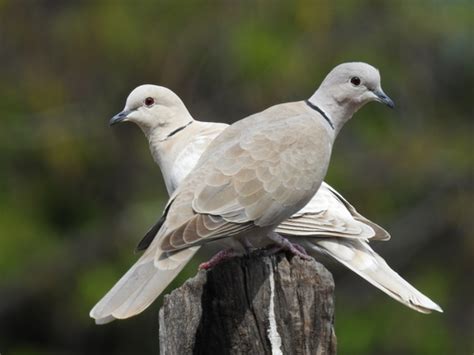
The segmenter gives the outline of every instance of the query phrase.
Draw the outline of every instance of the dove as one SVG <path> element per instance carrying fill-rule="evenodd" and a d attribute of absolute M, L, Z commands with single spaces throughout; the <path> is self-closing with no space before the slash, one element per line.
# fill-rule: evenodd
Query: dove
<path fill-rule="evenodd" d="M 303 245 L 310 254 L 323 253 L 337 260 L 392 297 L 420 312 L 429 312 L 433 310 L 441 310 L 437 305 L 415 289 L 388 266 L 386 262 L 369 246 L 367 240 L 388 240 L 391 236 L 379 226 L 360 215 L 353 206 L 329 185 L 323 182 L 317 193 L 306 206 L 281 224 L 276 230 L 296 242 Z M 163 120 L 157 133 L 163 135 L 157 140 L 153 134 L 147 136 L 153 158 L 160 167 L 169 193 L 171 194 L 195 165 L 201 155 L 214 138 L 229 125 L 221 123 L 195 121 L 177 95 L 169 89 L 154 85 L 142 85 L 132 91 L 127 100 L 126 108 L 143 104 L 147 98 L 158 100 L 166 96 L 172 103 L 167 106 L 179 113 L 170 120 L 163 116 L 160 108 L 148 119 L 152 121 Z M 292 225 L 306 220 L 310 226 L 304 236 L 292 236 Z M 111 120 L 111 124 L 128 121 L 143 125 L 135 120 L 122 119 L 121 114 Z M 146 238 L 138 245 L 137 250 L 145 250 L 151 241 Z M 163 131 L 164 122 L 168 124 L 167 128 Z M 339 232 L 334 226 L 341 226 Z"/>
<path fill-rule="evenodd" d="M 140 86 L 130 94 L 124 111 L 114 117 L 110 124 L 126 121 L 137 123 L 148 138 L 153 158 L 161 166 L 168 191 L 172 196 L 162 218 L 139 245 L 139 249 L 147 249 L 142 257 L 92 310 L 90 315 L 100 324 L 119 318 L 126 318 L 139 313 L 155 299 L 207 239 L 212 240 L 232 236 L 243 245 L 254 244 L 256 229 L 272 241 L 288 246 L 284 239 L 273 231 L 274 227 L 280 234 L 299 238 L 298 242 L 311 251 L 325 252 L 397 300 L 419 311 L 441 310 L 438 306 L 411 286 L 396 273 L 367 244 L 368 239 L 387 240 L 390 236 L 383 229 L 363 217 L 329 185 L 323 183 L 315 196 L 327 168 L 332 142 L 344 123 L 367 101 L 380 101 L 392 107 L 394 103 L 381 91 L 378 70 L 364 63 L 348 63 L 335 68 L 326 78 L 313 96 L 304 102 L 277 105 L 227 128 L 224 124 L 195 121 L 179 98 L 168 89 L 151 85 Z M 280 160 L 291 166 L 292 154 L 314 168 L 316 184 L 304 179 L 294 179 L 297 174 L 288 177 L 285 164 L 270 165 L 258 157 L 270 158 L 270 163 Z M 288 131 L 296 132 L 311 128 L 318 140 L 314 146 L 325 153 L 304 159 L 304 149 Z M 283 142 L 284 149 L 275 153 L 268 150 L 268 143 Z M 265 178 L 272 174 L 280 177 L 280 182 L 267 185 Z M 242 165 L 237 169 L 222 157 L 236 158 Z M 260 176 L 263 181 L 255 187 L 249 182 Z M 210 143 L 210 146 L 189 176 L 188 174 Z M 275 194 L 277 201 L 268 198 L 272 191 L 281 193 Z M 260 190 L 264 192 L 252 201 L 252 196 Z M 298 192 L 298 184 L 304 185 L 303 193 Z M 306 139 L 314 141 L 305 136 L 305 144 L 312 146 Z M 297 149 L 290 149 L 289 145 L 296 145 Z M 240 173 L 240 179 L 231 180 Z M 264 141 L 259 149 L 258 140 Z M 260 203 L 260 211 L 254 207 Z M 297 186 L 291 184 L 292 177 Z"/>

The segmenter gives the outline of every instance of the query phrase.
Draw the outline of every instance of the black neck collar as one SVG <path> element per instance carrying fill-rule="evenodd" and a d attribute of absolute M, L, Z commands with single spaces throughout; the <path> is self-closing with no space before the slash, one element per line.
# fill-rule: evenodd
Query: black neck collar
<path fill-rule="evenodd" d="M 192 125 L 193 121 L 188 122 L 186 125 L 185 125 L 176 129 L 168 134 L 164 140 L 165 140 L 173 136 L 190 125 L 191 123 Z"/>
<path fill-rule="evenodd" d="M 319 107 L 308 100 L 305 100 L 305 103 L 310 107 L 322 115 L 323 117 L 328 123 L 333 130 L 334 130 L 334 126 L 332 122 L 325 112 L 320 108 Z"/>

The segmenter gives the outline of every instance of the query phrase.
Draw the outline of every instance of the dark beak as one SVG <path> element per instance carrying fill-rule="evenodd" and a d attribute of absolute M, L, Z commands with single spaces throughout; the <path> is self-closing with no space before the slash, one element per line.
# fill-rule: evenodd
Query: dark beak
<path fill-rule="evenodd" d="M 123 111 L 112 117 L 109 123 L 110 126 L 114 125 L 121 122 L 125 120 L 132 111 L 133 110 L 126 110 L 128 111 Z"/>
<path fill-rule="evenodd" d="M 393 109 L 395 106 L 395 105 L 392 99 L 390 98 L 380 89 L 381 90 L 375 90 L 374 93 L 377 97 L 378 99 L 376 100 L 384 104 Z"/>

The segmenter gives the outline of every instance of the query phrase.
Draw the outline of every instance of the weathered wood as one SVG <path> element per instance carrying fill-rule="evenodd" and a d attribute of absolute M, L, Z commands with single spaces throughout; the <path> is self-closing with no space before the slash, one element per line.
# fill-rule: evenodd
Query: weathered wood
<path fill-rule="evenodd" d="M 305 261 L 297 257 L 288 257 L 283 253 L 271 256 L 264 256 L 256 254 L 242 257 L 221 264 L 209 271 L 201 271 L 194 277 L 165 297 L 164 303 L 159 313 L 160 329 L 160 355 L 213 354 L 336 354 L 336 339 L 334 329 L 334 283 L 331 274 L 320 264 L 315 261 Z"/>

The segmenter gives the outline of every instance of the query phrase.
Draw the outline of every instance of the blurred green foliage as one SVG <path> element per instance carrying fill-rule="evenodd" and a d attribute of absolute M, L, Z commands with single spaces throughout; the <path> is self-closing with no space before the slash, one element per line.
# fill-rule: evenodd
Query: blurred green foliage
<path fill-rule="evenodd" d="M 327 180 L 349 199 L 363 214 L 387 227 L 393 234 L 392 241 L 374 245 L 393 267 L 444 308 L 446 313 L 426 316 L 404 308 L 351 273 L 335 265 L 327 265 L 336 276 L 337 301 L 336 328 L 340 354 L 468 354 L 474 350 L 472 263 L 474 257 L 473 224 L 473 179 L 474 2 L 467 0 L 376 1 L 372 0 L 324 1 L 80 1 L 0 0 L 0 107 L 2 126 L 0 133 L 0 272 L 0 352 L 7 354 L 157 353 L 158 302 L 145 313 L 132 319 L 98 327 L 88 317 L 89 310 L 136 258 L 132 248 L 159 215 L 167 197 L 158 169 L 152 163 L 142 133 L 133 127 L 108 128 L 108 119 L 122 108 L 128 92 L 141 83 L 154 83 L 170 87 L 181 96 L 197 119 L 231 122 L 274 104 L 309 97 L 327 72 L 339 62 L 358 60 L 369 62 L 380 69 L 385 90 L 396 101 L 397 109 L 391 112 L 376 104 L 365 107 L 343 131 L 337 143 Z M 173 288 L 195 273 L 198 259 L 182 273 Z"/>

